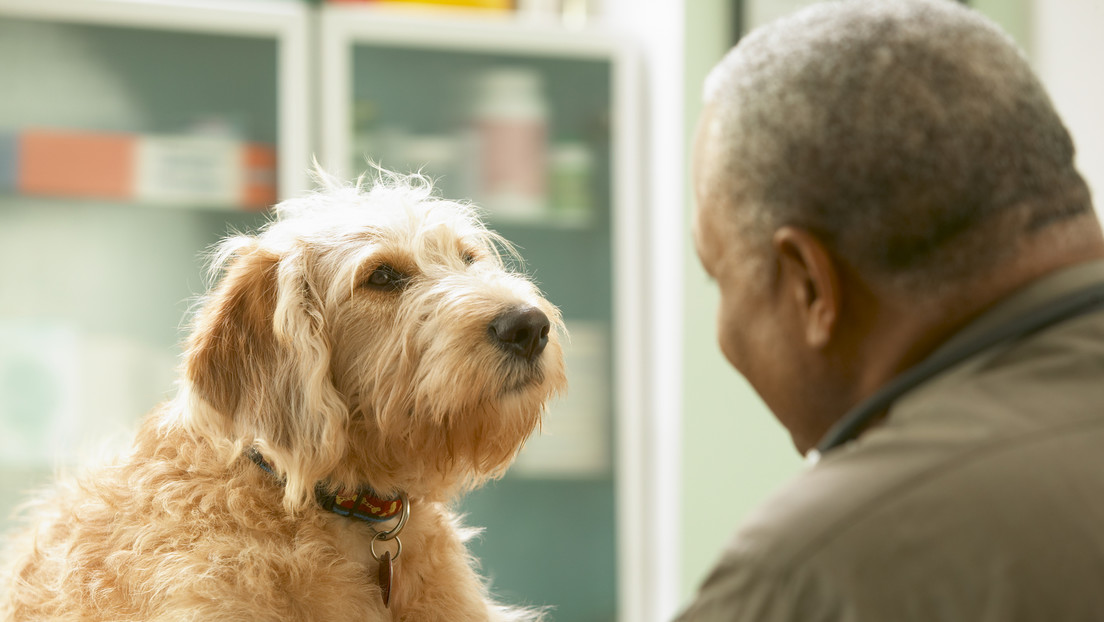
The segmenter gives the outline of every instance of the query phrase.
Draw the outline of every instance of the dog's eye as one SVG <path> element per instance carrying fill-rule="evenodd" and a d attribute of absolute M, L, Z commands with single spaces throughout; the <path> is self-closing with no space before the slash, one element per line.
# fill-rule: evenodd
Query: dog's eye
<path fill-rule="evenodd" d="M 462 253 L 462 258 L 465 264 L 469 266 L 475 263 L 477 259 L 474 253 L 468 251 Z"/>
<path fill-rule="evenodd" d="M 381 265 L 371 273 L 364 284 L 370 288 L 390 291 L 399 289 L 405 285 L 407 278 L 401 273 L 394 268 L 388 265 Z"/>

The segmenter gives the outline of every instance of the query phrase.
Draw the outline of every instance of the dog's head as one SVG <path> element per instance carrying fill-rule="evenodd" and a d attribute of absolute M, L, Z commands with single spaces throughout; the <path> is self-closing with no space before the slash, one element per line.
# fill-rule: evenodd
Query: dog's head
<path fill-rule="evenodd" d="M 201 435 L 238 445 L 256 444 L 286 480 L 288 504 L 304 503 L 320 481 L 344 488 L 366 484 L 381 492 L 403 491 L 424 496 L 447 495 L 502 473 L 538 422 L 546 400 L 566 386 L 559 338 L 563 327 L 559 314 L 528 279 L 507 269 L 499 253 L 509 245 L 485 228 L 468 206 L 433 198 L 426 182 L 390 177 L 368 190 L 339 186 L 276 206 L 278 217 L 255 236 L 237 236 L 222 243 L 213 266 L 223 277 L 202 302 L 187 349 L 183 377 L 188 403 L 185 424 Z"/>

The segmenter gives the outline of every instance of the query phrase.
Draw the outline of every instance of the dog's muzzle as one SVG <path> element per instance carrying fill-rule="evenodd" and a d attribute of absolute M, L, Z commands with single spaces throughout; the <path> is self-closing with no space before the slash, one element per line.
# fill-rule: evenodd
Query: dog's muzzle
<path fill-rule="evenodd" d="M 504 351 L 527 361 L 534 361 L 547 346 L 550 327 L 550 321 L 544 312 L 534 306 L 519 306 L 504 312 L 489 323 L 488 332 L 493 342 Z"/>

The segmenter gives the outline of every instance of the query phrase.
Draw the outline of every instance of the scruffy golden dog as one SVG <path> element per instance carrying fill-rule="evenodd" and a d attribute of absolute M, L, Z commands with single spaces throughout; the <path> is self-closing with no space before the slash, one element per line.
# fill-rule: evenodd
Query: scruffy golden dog
<path fill-rule="evenodd" d="M 188 343 L 177 397 L 146 418 L 128 455 L 61 486 L 36 505 L 33 530 L 22 538 L 4 585 L 3 618 L 14 620 L 381 620 L 528 620 L 538 614 L 493 604 L 463 544 L 467 534 L 448 507 L 460 493 L 503 473 L 537 423 L 547 398 L 565 386 L 558 313 L 526 278 L 508 271 L 498 253 L 505 243 L 482 226 L 467 206 L 433 198 L 427 183 L 389 176 L 368 191 L 329 182 L 330 189 L 277 206 L 278 217 L 255 236 L 236 236 L 222 243 L 213 267 L 223 278 L 201 303 Z"/>

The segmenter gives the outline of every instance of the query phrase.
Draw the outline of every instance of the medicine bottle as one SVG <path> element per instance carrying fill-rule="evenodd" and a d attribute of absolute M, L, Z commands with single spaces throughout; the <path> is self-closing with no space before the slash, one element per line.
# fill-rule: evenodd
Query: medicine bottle
<path fill-rule="evenodd" d="M 477 78 L 473 115 L 479 199 L 494 216 L 516 219 L 540 219 L 546 215 L 547 199 L 548 104 L 544 98 L 541 76 L 536 70 L 517 67 L 504 67 L 487 70 Z"/>

